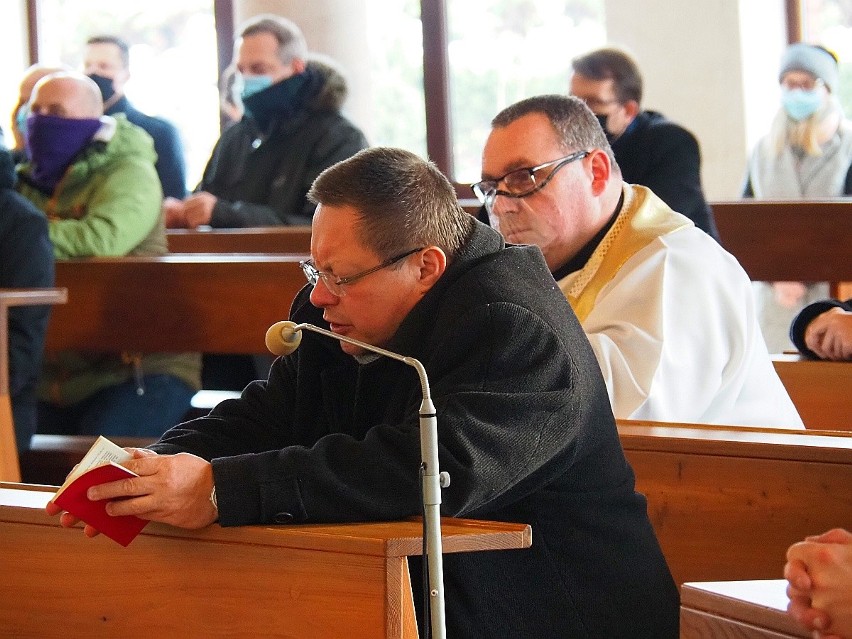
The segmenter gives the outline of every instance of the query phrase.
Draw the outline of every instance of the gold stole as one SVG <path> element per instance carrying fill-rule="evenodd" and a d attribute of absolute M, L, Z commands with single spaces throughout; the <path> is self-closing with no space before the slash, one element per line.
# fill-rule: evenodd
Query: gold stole
<path fill-rule="evenodd" d="M 600 290 L 615 277 L 626 261 L 657 238 L 682 228 L 694 225 L 689 219 L 680 215 L 673 215 L 673 211 L 646 187 L 625 184 L 623 188 L 624 200 L 621 212 L 612 227 L 595 250 L 584 267 L 579 272 L 570 274 L 557 283 L 567 298 L 580 322 L 584 322 L 594 306 Z"/>

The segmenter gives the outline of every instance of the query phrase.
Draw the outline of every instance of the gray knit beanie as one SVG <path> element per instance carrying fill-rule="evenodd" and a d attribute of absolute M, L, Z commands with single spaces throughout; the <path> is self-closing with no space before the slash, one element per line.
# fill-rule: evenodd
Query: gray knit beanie
<path fill-rule="evenodd" d="M 795 70 L 807 72 L 822 80 L 830 92 L 834 93 L 837 87 L 839 72 L 838 63 L 834 56 L 826 50 L 818 46 L 802 43 L 794 43 L 787 48 L 782 57 L 779 75 L 779 81 L 787 71 Z"/>

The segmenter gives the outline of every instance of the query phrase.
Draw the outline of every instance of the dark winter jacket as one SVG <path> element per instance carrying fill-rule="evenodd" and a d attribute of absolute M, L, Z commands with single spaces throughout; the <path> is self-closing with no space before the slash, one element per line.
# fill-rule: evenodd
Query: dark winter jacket
<path fill-rule="evenodd" d="M 532 549 L 445 555 L 444 560 L 448 636 L 469 638 L 628 637 L 677 637 L 678 595 L 647 516 L 645 499 L 634 491 L 634 475 L 623 454 L 601 374 L 586 337 L 536 247 L 505 247 L 497 232 L 477 223 L 472 236 L 440 279 L 405 318 L 387 348 L 420 359 L 428 373 L 438 421 L 440 470 L 450 473 L 451 485 L 443 491 L 442 515 L 531 523 L 533 533 Z M 397 520 L 420 513 L 418 486 L 420 447 L 418 416 L 422 390 L 411 367 L 386 357 L 361 365 L 330 339 L 306 331 L 298 351 L 275 360 L 267 382 L 253 382 L 239 399 L 224 402 L 207 417 L 171 428 L 153 448 L 160 453 L 192 452 L 212 461 L 221 525 Z M 309 286 L 295 298 L 291 319 L 323 326 L 322 311 L 308 303 Z M 417 589 L 419 565 L 411 570 Z"/>
<path fill-rule="evenodd" d="M 223 133 L 214 149 L 197 190 L 209 192 L 218 198 L 212 214 L 211 227 L 240 227 L 311 224 L 315 206 L 307 201 L 306 195 L 315 178 L 326 168 L 339 161 L 346 159 L 367 146 L 364 134 L 340 113 L 347 94 L 345 79 L 332 67 L 320 61 L 311 61 L 308 66 L 312 80 L 304 92 L 304 105 L 290 117 L 281 119 L 274 123 L 267 137 L 249 114 Z"/>
<path fill-rule="evenodd" d="M 44 214 L 22 196 L 14 191 L 15 176 L 11 155 L 4 147 L 0 147 L 0 288 L 27 288 L 50 287 L 54 285 L 54 263 L 53 248 L 48 235 L 48 223 Z M 50 306 L 11 307 L 8 314 L 8 341 L 9 385 L 17 443 L 19 451 L 29 448 L 29 442 L 36 429 L 36 391 L 41 365 L 45 334 L 50 311 Z"/>
<path fill-rule="evenodd" d="M 157 156 L 155 167 L 161 183 L 163 195 L 183 199 L 186 195 L 186 165 L 183 147 L 178 131 L 174 125 L 165 119 L 148 115 L 136 109 L 125 96 L 123 96 L 106 111 L 106 115 L 113 115 L 117 113 L 124 113 L 128 121 L 141 128 L 151 136 Z"/>
<path fill-rule="evenodd" d="M 623 134 L 613 142 L 612 147 L 617 162 L 621 169 L 624 181 L 648 187 L 675 211 L 691 219 L 696 225 L 718 241 L 718 234 L 711 210 L 705 199 L 701 185 L 700 170 L 701 159 L 699 146 L 694 136 L 684 128 L 670 121 L 659 113 L 652 111 L 642 111 L 631 123 Z"/>
<path fill-rule="evenodd" d="M 839 300 L 828 299 L 815 302 L 808 305 L 800 311 L 793 321 L 790 328 L 790 338 L 793 343 L 800 352 L 805 355 L 812 358 L 819 359 L 817 355 L 806 346 L 805 339 L 805 333 L 811 321 L 818 316 L 834 307 L 842 308 L 843 310 L 852 312 L 852 298 L 844 302 Z"/>

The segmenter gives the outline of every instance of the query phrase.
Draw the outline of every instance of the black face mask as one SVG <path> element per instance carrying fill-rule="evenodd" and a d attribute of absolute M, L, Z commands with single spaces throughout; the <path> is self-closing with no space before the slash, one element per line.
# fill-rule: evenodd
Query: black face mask
<path fill-rule="evenodd" d="M 98 87 L 101 93 L 104 102 L 106 102 L 112 98 L 115 94 L 115 90 L 113 84 L 113 79 L 96 74 L 90 74 L 87 76 L 94 81 Z"/>
<path fill-rule="evenodd" d="M 614 135 L 607 129 L 607 125 L 608 115 L 594 114 L 598 121 L 605 134 L 607 141 L 611 144 L 616 140 L 618 136 Z"/>

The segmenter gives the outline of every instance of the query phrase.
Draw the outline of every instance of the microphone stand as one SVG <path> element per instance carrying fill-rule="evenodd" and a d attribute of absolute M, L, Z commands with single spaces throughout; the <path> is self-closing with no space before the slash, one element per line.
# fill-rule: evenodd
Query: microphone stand
<path fill-rule="evenodd" d="M 423 471 L 423 489 L 422 493 L 424 518 L 426 531 L 425 539 L 429 580 L 429 601 L 431 630 L 433 639 L 446 639 L 446 622 L 443 577 L 442 542 L 440 516 L 441 488 L 449 486 L 450 478 L 447 472 L 439 472 L 438 455 L 437 419 L 435 408 L 431 399 L 428 380 L 425 369 L 420 361 L 415 358 L 401 355 L 321 328 L 308 323 L 294 324 L 286 322 L 294 334 L 302 329 L 308 330 L 337 340 L 342 341 L 402 362 L 416 369 L 421 384 L 422 400 L 419 411 L 421 459 Z M 282 334 L 282 340 L 288 341 Z"/>

